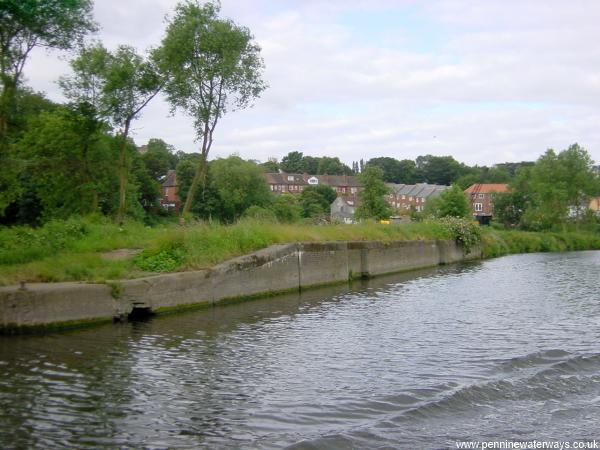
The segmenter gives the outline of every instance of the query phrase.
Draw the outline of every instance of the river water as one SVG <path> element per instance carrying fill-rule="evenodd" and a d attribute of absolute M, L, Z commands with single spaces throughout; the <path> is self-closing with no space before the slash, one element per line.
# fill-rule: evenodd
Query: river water
<path fill-rule="evenodd" d="M 130 323 L 38 336 L 0 337 L 0 448 L 306 448 L 456 448 L 456 440 L 564 440 L 600 439 L 600 252 L 573 253 L 517 255 L 466 265 L 451 266 L 330 288 Z"/>

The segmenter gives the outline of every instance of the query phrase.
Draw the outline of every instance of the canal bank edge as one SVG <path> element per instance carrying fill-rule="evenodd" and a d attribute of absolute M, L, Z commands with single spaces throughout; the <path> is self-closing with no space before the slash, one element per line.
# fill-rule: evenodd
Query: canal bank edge
<path fill-rule="evenodd" d="M 430 240 L 388 242 L 366 241 L 278 244 L 228 261 L 206 270 L 163 274 L 137 279 L 113 281 L 103 284 L 67 282 L 63 283 L 38 283 L 0 288 L 0 334 L 9 334 L 42 329 L 62 329 L 122 318 L 136 312 L 157 313 L 207 306 L 255 297 L 267 296 L 325 285 L 342 283 L 357 278 L 365 278 L 481 258 L 483 254 L 479 248 L 467 253 L 453 241 Z"/>

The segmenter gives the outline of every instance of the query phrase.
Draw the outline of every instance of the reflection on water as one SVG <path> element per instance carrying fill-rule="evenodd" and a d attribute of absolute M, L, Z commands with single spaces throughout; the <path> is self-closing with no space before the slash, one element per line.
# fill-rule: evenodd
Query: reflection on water
<path fill-rule="evenodd" d="M 597 439 L 600 429 L 600 309 L 598 287 L 600 252 L 579 253 L 519 255 L 473 264 L 428 270 L 336 287 L 132 323 L 48 335 L 0 338 L 0 447 L 5 448 L 353 448 L 446 448 L 463 439 Z"/>

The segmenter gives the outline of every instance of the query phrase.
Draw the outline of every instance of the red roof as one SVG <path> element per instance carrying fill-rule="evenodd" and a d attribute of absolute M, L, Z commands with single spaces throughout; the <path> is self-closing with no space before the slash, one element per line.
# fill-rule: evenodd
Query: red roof
<path fill-rule="evenodd" d="M 466 193 L 503 193 L 510 192 L 510 188 L 509 188 L 508 184 L 488 184 L 478 183 L 471 186 L 464 191 Z"/>

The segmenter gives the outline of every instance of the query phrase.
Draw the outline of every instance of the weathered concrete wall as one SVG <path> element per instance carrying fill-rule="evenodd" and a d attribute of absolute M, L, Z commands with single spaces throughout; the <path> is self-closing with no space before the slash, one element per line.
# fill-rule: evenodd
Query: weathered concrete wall
<path fill-rule="evenodd" d="M 121 310 L 117 313 L 127 315 L 135 308 L 145 308 L 156 309 L 202 303 L 213 303 L 212 285 L 208 270 L 195 271 L 167 274 L 131 280 L 125 280 L 115 283 L 122 287 L 118 294 Z"/>
<path fill-rule="evenodd" d="M 361 278 L 363 275 L 362 271 L 365 264 L 364 261 L 367 252 L 365 246 L 366 242 L 362 241 L 351 241 L 347 243 L 348 266 L 348 270 L 350 278 Z"/>
<path fill-rule="evenodd" d="M 15 286 L 0 288 L 0 330 L 17 328 L 23 326 L 42 326 L 58 322 L 65 323 L 85 321 L 92 319 L 112 319 L 118 309 L 117 302 L 111 297 L 111 287 L 102 284 L 65 283 L 45 284 L 28 284 L 25 290 Z"/>
<path fill-rule="evenodd" d="M 477 249 L 466 255 L 454 242 L 440 241 L 398 241 L 389 243 L 377 242 L 340 242 L 306 243 L 275 245 L 263 250 L 228 261 L 206 270 L 159 275 L 140 279 L 111 282 L 107 285 L 75 283 L 27 284 L 25 291 L 16 286 L 0 288 L 0 332 L 22 327 L 32 327 L 60 323 L 108 319 L 125 315 L 138 308 L 156 311 L 193 305 L 212 304 L 225 299 L 245 297 L 295 290 L 318 285 L 344 282 L 354 277 L 367 277 L 451 263 L 481 257 L 481 252 Z"/>
<path fill-rule="evenodd" d="M 216 266 L 211 270 L 210 277 L 214 301 L 227 298 L 255 295 L 261 293 L 278 292 L 300 286 L 297 249 L 297 244 L 287 244 L 285 245 L 275 245 L 263 250 L 231 260 Z"/>
<path fill-rule="evenodd" d="M 348 269 L 347 242 L 326 242 L 324 243 L 304 243 L 298 244 L 298 261 L 300 276 L 299 288 L 300 288 L 332 283 L 337 283 L 349 280 Z"/>
<path fill-rule="evenodd" d="M 371 242 L 365 243 L 367 251 L 363 263 L 362 271 L 365 276 L 373 276 L 402 271 L 438 265 L 440 261 L 440 256 L 436 241 L 397 241 L 388 243 L 378 242 Z"/>

